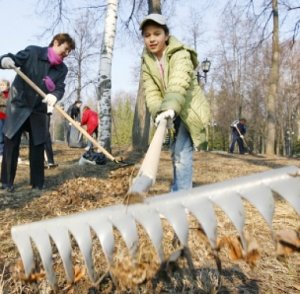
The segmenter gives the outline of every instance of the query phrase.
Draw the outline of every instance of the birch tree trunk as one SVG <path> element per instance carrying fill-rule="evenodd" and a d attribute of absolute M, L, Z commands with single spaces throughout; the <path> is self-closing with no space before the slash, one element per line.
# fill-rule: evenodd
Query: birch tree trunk
<path fill-rule="evenodd" d="M 276 132 L 275 123 L 276 104 L 278 93 L 279 71 L 279 58 L 280 54 L 279 49 L 279 27 L 278 4 L 278 0 L 272 0 L 273 27 L 272 44 L 272 60 L 270 76 L 270 80 L 267 98 L 266 100 L 267 106 L 267 125 L 266 148 L 266 155 L 275 155 L 275 136 Z"/>
<path fill-rule="evenodd" d="M 107 151 L 111 152 L 111 130 L 112 126 L 111 115 L 111 69 L 113 50 L 115 38 L 117 21 L 118 0 L 107 0 L 107 7 L 104 30 L 103 39 L 101 47 L 100 58 L 99 81 L 98 89 L 97 94 L 97 105 L 99 118 L 98 137 L 98 141 Z"/>
<path fill-rule="evenodd" d="M 143 89 L 143 85 L 142 74 L 140 74 L 140 79 L 139 86 L 136 103 L 135 108 L 134 119 L 132 131 L 132 148 L 137 151 L 146 151 L 148 147 L 149 140 L 150 126 L 150 114 L 146 107 L 144 94 Z M 161 13 L 161 5 L 160 0 L 148 0 L 148 13 Z"/>

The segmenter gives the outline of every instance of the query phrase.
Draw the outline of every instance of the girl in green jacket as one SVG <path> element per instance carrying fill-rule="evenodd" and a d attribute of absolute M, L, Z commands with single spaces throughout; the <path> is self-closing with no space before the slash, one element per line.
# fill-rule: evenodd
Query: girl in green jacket
<path fill-rule="evenodd" d="M 202 92 L 196 77 L 196 68 L 198 64 L 196 52 L 178 41 L 175 37 L 169 35 L 169 30 L 164 17 L 159 14 L 150 14 L 141 22 L 140 27 L 145 45 L 142 68 L 143 72 L 143 81 L 147 106 L 157 126 L 164 118 L 173 122 L 175 133 L 174 138 L 171 144 L 171 148 L 173 168 L 173 182 L 170 190 L 173 191 L 192 188 L 193 164 L 193 150 L 198 148 L 206 141 L 205 132 L 205 127 L 208 123 L 209 119 L 209 105 Z"/>

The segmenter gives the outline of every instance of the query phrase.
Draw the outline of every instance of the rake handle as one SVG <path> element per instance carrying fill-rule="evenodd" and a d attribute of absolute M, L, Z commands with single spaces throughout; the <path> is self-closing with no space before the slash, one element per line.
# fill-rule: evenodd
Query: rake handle
<path fill-rule="evenodd" d="M 105 154 L 105 156 L 111 160 L 111 161 L 118 162 L 114 157 L 99 144 L 97 140 L 96 140 L 83 128 L 74 120 L 57 104 L 55 104 L 54 108 L 67 120 L 81 133 L 98 148 L 101 152 Z M 46 93 L 45 93 L 30 79 L 18 68 L 17 67 L 13 67 L 17 74 L 31 86 L 43 99 L 46 97 Z"/>
<path fill-rule="evenodd" d="M 246 141 L 243 137 L 241 137 L 243 135 L 241 133 L 237 126 L 235 127 L 237 131 L 238 132 L 240 137 L 242 138 L 243 141 L 248 148 L 248 145 Z"/>

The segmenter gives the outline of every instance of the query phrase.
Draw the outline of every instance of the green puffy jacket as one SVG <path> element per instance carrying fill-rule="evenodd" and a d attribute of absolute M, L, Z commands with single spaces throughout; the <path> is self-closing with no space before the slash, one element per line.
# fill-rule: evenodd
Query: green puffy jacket
<path fill-rule="evenodd" d="M 206 134 L 205 130 L 208 124 L 210 117 L 209 105 L 197 81 L 195 70 L 198 64 L 197 57 L 197 53 L 193 50 L 188 48 L 180 43 L 175 37 L 170 36 L 167 47 L 164 53 L 164 81 L 162 80 L 157 61 L 154 55 L 145 50 L 143 56 L 143 79 L 146 102 L 148 109 L 154 119 L 158 113 L 172 108 L 180 117 L 189 131 L 195 147 L 199 148 L 206 140 Z"/>

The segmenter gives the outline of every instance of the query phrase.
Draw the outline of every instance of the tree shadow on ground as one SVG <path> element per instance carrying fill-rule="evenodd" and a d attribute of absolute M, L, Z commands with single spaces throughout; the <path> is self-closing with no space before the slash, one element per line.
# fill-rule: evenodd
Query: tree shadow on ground
<path fill-rule="evenodd" d="M 216 151 L 215 155 L 219 157 L 226 158 L 229 160 L 232 158 L 241 160 L 257 166 L 263 166 L 268 167 L 273 169 L 282 167 L 287 166 L 287 164 L 283 162 L 289 159 L 287 158 L 279 157 L 269 158 L 259 155 L 251 154 L 243 155 L 237 154 L 221 153 L 217 153 Z M 282 161 L 282 163 L 279 162 Z M 298 159 L 293 159 L 296 160 Z"/>
<path fill-rule="evenodd" d="M 211 268 L 200 268 L 193 270 L 193 274 L 188 268 L 182 268 L 175 264 L 173 264 L 167 268 L 160 268 L 160 269 L 152 280 L 151 287 L 149 283 L 144 283 L 138 286 L 137 287 L 134 292 L 129 291 L 120 291 L 114 286 L 112 290 L 118 293 L 170 293 L 174 294 L 178 293 L 189 294 L 200 294 L 215 293 L 226 294 L 235 293 L 244 294 L 242 293 L 257 294 L 260 292 L 259 287 L 256 280 L 248 278 L 242 271 L 237 268 L 231 268 L 223 269 L 219 273 L 217 269 Z M 87 292 L 88 294 L 93 293 L 93 294 L 104 293 L 107 284 L 113 285 L 111 278 L 107 276 L 98 287 L 91 287 Z"/>
<path fill-rule="evenodd" d="M 160 271 L 153 280 L 153 288 L 157 287 L 158 283 L 163 283 L 166 291 L 168 291 L 163 293 L 197 293 L 201 294 L 208 293 L 232 293 L 232 289 L 236 293 L 252 293 L 254 294 L 259 293 L 259 287 L 256 281 L 247 277 L 243 272 L 236 268 L 223 269 L 219 273 L 217 269 L 209 268 L 203 268 L 195 269 L 193 275 L 188 268 L 183 269 L 178 267 L 173 267 L 172 271 Z M 218 285 L 218 278 L 222 282 Z M 196 279 L 197 283 L 193 280 L 193 276 Z"/>

